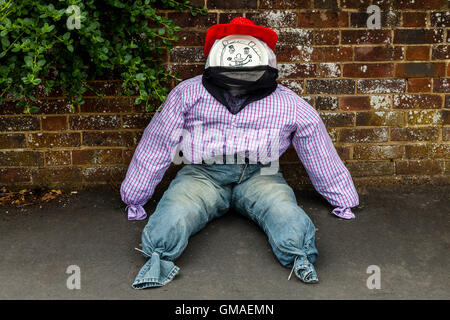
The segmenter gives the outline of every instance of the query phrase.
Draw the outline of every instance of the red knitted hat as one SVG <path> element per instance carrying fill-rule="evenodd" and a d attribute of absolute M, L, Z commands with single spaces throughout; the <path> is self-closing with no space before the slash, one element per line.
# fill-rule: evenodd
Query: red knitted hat
<path fill-rule="evenodd" d="M 204 50 L 205 57 L 207 57 L 215 41 L 229 35 L 240 34 L 252 36 L 259 39 L 263 41 L 274 51 L 278 36 L 276 32 L 269 28 L 257 25 L 252 21 L 243 17 L 235 17 L 230 23 L 224 24 L 217 24 L 210 27 L 207 32 L 205 41 Z"/>

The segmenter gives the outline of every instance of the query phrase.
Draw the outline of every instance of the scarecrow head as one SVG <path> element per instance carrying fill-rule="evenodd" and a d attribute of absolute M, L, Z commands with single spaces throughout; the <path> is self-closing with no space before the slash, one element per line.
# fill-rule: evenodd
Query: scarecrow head
<path fill-rule="evenodd" d="M 206 34 L 204 52 L 207 59 L 202 81 L 206 89 L 220 102 L 226 106 L 233 113 L 238 112 L 249 103 L 263 98 L 269 95 L 276 89 L 278 73 L 276 66 L 276 58 L 273 52 L 278 36 L 272 29 L 257 25 L 251 20 L 241 17 L 237 17 L 227 24 L 218 24 L 211 27 Z"/>

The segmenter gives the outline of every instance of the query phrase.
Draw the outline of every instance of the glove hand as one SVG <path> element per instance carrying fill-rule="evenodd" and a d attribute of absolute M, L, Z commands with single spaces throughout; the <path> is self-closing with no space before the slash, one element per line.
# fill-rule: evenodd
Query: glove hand
<path fill-rule="evenodd" d="M 147 215 L 144 209 L 141 205 L 129 205 L 127 206 L 128 212 L 128 220 L 141 220 L 145 219 Z"/>
<path fill-rule="evenodd" d="M 332 212 L 332 213 L 340 218 L 350 220 L 350 219 L 354 219 L 355 217 L 354 213 L 351 210 L 351 208 L 347 208 L 337 207 Z"/>

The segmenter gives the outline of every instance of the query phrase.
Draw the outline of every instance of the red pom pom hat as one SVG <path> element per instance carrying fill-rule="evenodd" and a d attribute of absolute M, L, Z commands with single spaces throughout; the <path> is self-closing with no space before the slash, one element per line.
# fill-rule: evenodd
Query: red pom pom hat
<path fill-rule="evenodd" d="M 273 30 L 269 28 L 257 25 L 252 21 L 243 17 L 237 17 L 232 19 L 230 23 L 224 24 L 217 24 L 210 27 L 207 32 L 205 41 L 204 50 L 205 57 L 208 57 L 210 51 L 215 41 L 229 35 L 239 34 L 252 36 L 259 39 L 263 41 L 273 50 L 274 50 L 278 37 L 277 33 Z"/>

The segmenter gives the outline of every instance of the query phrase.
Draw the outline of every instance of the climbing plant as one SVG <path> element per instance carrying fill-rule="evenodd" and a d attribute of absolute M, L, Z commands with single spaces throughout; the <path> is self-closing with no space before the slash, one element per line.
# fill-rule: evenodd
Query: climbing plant
<path fill-rule="evenodd" d="M 120 0 L 0 0 L 0 104 L 5 98 L 18 99 L 17 105 L 26 113 L 37 112 L 35 92 L 38 85 L 47 93 L 54 87 L 63 88 L 68 101 L 73 105 L 83 103 L 83 93 L 90 89 L 100 95 L 95 89 L 89 86 L 88 79 L 112 78 L 123 80 L 121 94 L 136 96 L 135 103 L 145 105 L 146 110 L 151 110 L 165 101 L 172 80 L 180 80 L 164 68 L 164 56 L 178 38 L 175 33 L 181 29 L 172 20 L 167 18 L 159 9 L 171 9 L 179 11 L 189 11 L 194 17 L 198 14 L 206 14 L 206 9 L 193 5 L 188 1 L 160 0 L 138 0 L 134 1 Z"/>

